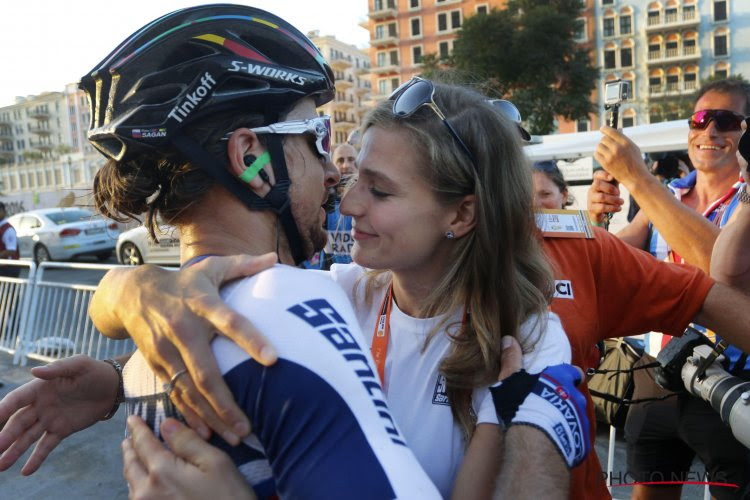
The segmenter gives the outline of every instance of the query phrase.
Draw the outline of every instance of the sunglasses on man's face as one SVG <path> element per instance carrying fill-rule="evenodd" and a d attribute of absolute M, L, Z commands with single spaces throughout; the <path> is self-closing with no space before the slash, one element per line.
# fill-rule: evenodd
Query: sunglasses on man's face
<path fill-rule="evenodd" d="M 469 158 L 476 173 L 478 173 L 477 163 L 474 156 L 455 130 L 446 117 L 434 101 L 435 88 L 433 82 L 418 77 L 414 77 L 399 87 L 390 95 L 389 100 L 393 100 L 393 111 L 396 116 L 401 117 L 408 117 L 424 106 L 429 107 L 441 120 Z"/>
<path fill-rule="evenodd" d="M 716 109 L 706 109 L 695 112 L 688 121 L 690 129 L 695 130 L 703 130 L 707 128 L 712 120 L 715 124 L 717 131 L 722 132 L 727 132 L 740 131 L 742 122 L 746 118 L 742 115 L 730 110 Z"/>
<path fill-rule="evenodd" d="M 279 122 L 264 126 L 249 129 L 257 134 L 276 134 L 287 135 L 312 134 L 315 139 L 314 143 L 316 152 L 330 162 L 330 143 L 331 134 L 330 117 L 326 115 L 310 119 Z M 232 133 L 226 135 L 223 139 L 227 140 Z"/>

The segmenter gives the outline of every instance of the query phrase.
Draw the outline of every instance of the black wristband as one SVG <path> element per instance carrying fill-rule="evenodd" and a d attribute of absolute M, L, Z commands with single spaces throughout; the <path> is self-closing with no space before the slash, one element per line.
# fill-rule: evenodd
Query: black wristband
<path fill-rule="evenodd" d="M 505 427 L 509 427 L 519 408 L 533 388 L 537 381 L 539 375 L 531 375 L 522 369 L 505 378 L 500 384 L 489 388 L 491 393 L 498 418 L 502 421 Z"/>
<path fill-rule="evenodd" d="M 118 388 L 116 398 L 113 406 L 108 413 L 101 418 L 100 421 L 111 419 L 117 412 L 121 403 L 124 402 L 124 386 L 122 370 L 120 363 L 113 359 L 106 359 L 102 361 L 111 365 L 118 375 Z"/>

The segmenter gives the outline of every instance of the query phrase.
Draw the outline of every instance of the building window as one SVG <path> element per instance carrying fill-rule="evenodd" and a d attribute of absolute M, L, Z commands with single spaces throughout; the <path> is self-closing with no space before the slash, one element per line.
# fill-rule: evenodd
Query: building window
<path fill-rule="evenodd" d="M 421 64 L 422 60 L 422 46 L 413 46 L 412 49 L 412 56 L 413 64 L 416 65 Z"/>
<path fill-rule="evenodd" d="M 603 18 L 603 37 L 613 37 L 615 34 L 615 20 L 613 17 Z"/>
<path fill-rule="evenodd" d="M 684 90 L 693 90 L 697 88 L 697 77 L 696 73 L 686 73 L 684 76 Z"/>
<path fill-rule="evenodd" d="M 421 18 L 412 18 L 410 23 L 411 27 L 411 35 L 412 37 L 416 37 L 421 35 Z"/>
<path fill-rule="evenodd" d="M 485 4 L 481 5 L 477 5 L 476 9 L 476 13 L 480 15 L 484 15 L 488 14 L 489 10 L 487 5 Z"/>
<path fill-rule="evenodd" d="M 648 46 L 648 59 L 650 60 L 659 59 L 660 57 L 660 44 L 658 43 L 650 43 Z"/>
<path fill-rule="evenodd" d="M 620 17 L 620 35 L 628 35 L 632 33 L 632 15 L 625 15 Z"/>
<path fill-rule="evenodd" d="M 587 23 L 586 18 L 577 18 L 575 22 L 575 29 L 574 40 L 577 42 L 583 42 L 587 41 Z"/>
<path fill-rule="evenodd" d="M 649 85 L 650 93 L 652 94 L 656 93 L 660 93 L 661 91 L 662 80 L 660 76 L 653 76 L 649 78 Z"/>
<path fill-rule="evenodd" d="M 612 5 L 614 2 L 614 0 L 602 0 L 602 5 Z"/>
<path fill-rule="evenodd" d="M 620 49 L 620 57 L 621 67 L 629 67 L 633 66 L 632 48 L 629 47 Z"/>
<path fill-rule="evenodd" d="M 635 120 L 633 116 L 623 116 L 622 119 L 622 128 L 624 128 L 631 127 L 635 125 Z"/>
<path fill-rule="evenodd" d="M 579 132 L 588 132 L 590 129 L 590 120 L 588 119 L 584 119 L 582 120 L 577 120 L 576 123 L 576 131 Z"/>
<path fill-rule="evenodd" d="M 392 78 L 390 82 L 391 84 L 391 92 L 395 91 L 399 86 L 400 84 L 399 78 L 397 76 L 396 78 Z"/>
<path fill-rule="evenodd" d="M 686 55 L 692 55 L 696 53 L 696 40 L 694 39 L 685 39 L 683 42 L 683 54 Z"/>
<path fill-rule="evenodd" d="M 678 21 L 678 17 L 677 8 L 675 7 L 672 7 L 665 9 L 665 23 L 675 23 Z"/>
<path fill-rule="evenodd" d="M 683 15 L 683 20 L 691 20 L 695 19 L 696 15 L 695 5 L 687 5 L 685 6 L 684 6 L 682 11 Z"/>
<path fill-rule="evenodd" d="M 719 56 L 724 56 L 728 55 L 728 50 L 727 37 L 726 33 L 714 34 L 714 55 L 718 57 Z"/>
<path fill-rule="evenodd" d="M 451 28 L 453 29 L 457 29 L 461 27 L 461 11 L 459 10 L 453 10 L 455 11 L 451 11 Z"/>
<path fill-rule="evenodd" d="M 675 91 L 679 91 L 679 76 L 676 74 L 671 74 L 666 76 L 666 89 L 668 92 Z"/>
<path fill-rule="evenodd" d="M 714 76 L 718 79 L 724 79 L 728 78 L 728 70 L 726 69 L 715 69 L 714 74 Z"/>
<path fill-rule="evenodd" d="M 714 21 L 723 21 L 727 20 L 727 4 L 726 0 L 714 0 L 713 5 Z"/>
<path fill-rule="evenodd" d="M 399 64 L 398 59 L 398 50 L 394 50 L 389 53 L 390 55 L 390 64 L 396 66 Z"/>
<path fill-rule="evenodd" d="M 604 69 L 615 69 L 615 49 L 604 50 Z"/>
<path fill-rule="evenodd" d="M 448 27 L 447 22 L 447 14 L 445 13 L 439 13 L 437 17 L 438 25 L 438 32 L 447 31 Z"/>
<path fill-rule="evenodd" d="M 418 9 L 420 6 L 420 0 L 409 0 L 409 9 Z"/>
<path fill-rule="evenodd" d="M 649 11 L 648 14 L 647 24 L 650 26 L 660 24 L 660 11 L 656 10 L 652 11 Z"/>
<path fill-rule="evenodd" d="M 678 55 L 678 42 L 675 40 L 670 40 L 672 41 L 667 41 L 665 45 L 665 56 L 668 58 L 673 57 L 677 57 Z"/>
<path fill-rule="evenodd" d="M 376 64 L 378 67 L 382 67 L 386 65 L 386 53 L 384 52 L 378 52 L 376 56 Z"/>
<path fill-rule="evenodd" d="M 439 42 L 438 46 L 439 48 L 439 54 L 440 58 L 444 59 L 448 57 L 450 52 L 449 43 L 448 41 L 442 41 L 444 42 Z"/>

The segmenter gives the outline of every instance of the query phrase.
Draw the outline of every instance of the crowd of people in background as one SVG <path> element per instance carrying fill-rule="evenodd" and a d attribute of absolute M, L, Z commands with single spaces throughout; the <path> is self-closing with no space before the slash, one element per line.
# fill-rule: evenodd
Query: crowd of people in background
<path fill-rule="evenodd" d="M 746 117 L 750 115 L 750 86 L 737 78 L 711 82 L 699 89 L 689 123 L 688 150 L 648 158 L 619 130 L 605 126 L 594 158 L 600 165 L 586 198 L 588 217 L 577 234 L 540 233 L 540 223 L 576 203 L 555 160 L 528 163 L 522 148 L 530 138 L 514 105 L 462 87 L 415 77 L 370 111 L 353 141 L 330 148 L 330 123 L 315 110 L 334 96 L 332 70 L 309 40 L 282 19 L 252 7 L 225 5 L 186 8 L 158 19 L 129 38 L 80 81 L 92 105 L 89 139 L 108 159 L 95 179 L 94 194 L 100 212 L 118 219 L 146 213 L 150 228 L 158 216 L 181 229 L 181 271 L 171 272 L 152 266 L 109 271 L 95 293 L 90 313 L 98 329 L 110 338 L 132 338 L 140 348 L 131 356 L 113 361 L 74 356 L 34 370 L 35 379 L 0 400 L 0 471 L 9 468 L 37 440 L 23 473 L 34 473 L 63 438 L 127 408 L 129 437 L 124 441 L 125 475 L 133 495 L 246 498 L 355 496 L 359 498 L 611 498 L 594 445 L 597 427 L 593 401 L 582 372 L 600 366 L 603 340 L 646 334 L 640 365 L 650 364 L 668 340 L 693 324 L 712 342 L 727 339 L 724 366 L 731 374 L 750 381 L 750 265 L 740 245 L 750 238 L 750 201 L 745 182 L 750 145 L 741 146 Z M 686 394 L 673 395 L 655 382 L 652 370 L 639 370 L 632 399 L 656 399 L 630 407 L 625 424 L 629 475 L 637 482 L 632 498 L 680 498 L 681 485 L 652 483 L 664 478 L 685 477 L 695 455 L 726 485 L 711 485 L 711 496 L 722 500 L 750 495 L 750 454 L 708 402 Z M 619 184 L 631 194 L 629 224 L 615 235 L 599 226 L 624 206 Z M 15 237 L 0 202 L 0 258 L 19 258 Z M 278 70 L 259 74 L 235 71 L 245 56 L 261 52 Z M 161 113 L 166 118 L 164 139 L 132 134 Z M 186 79 L 180 114 L 158 88 Z"/>

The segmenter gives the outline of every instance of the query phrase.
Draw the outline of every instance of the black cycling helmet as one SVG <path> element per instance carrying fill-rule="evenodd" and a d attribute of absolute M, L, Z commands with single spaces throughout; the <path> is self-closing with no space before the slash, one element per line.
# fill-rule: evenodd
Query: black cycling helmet
<path fill-rule="evenodd" d="M 82 79 L 79 85 L 89 96 L 91 117 L 88 139 L 104 155 L 116 161 L 128 160 L 140 152 L 171 146 L 189 161 L 204 170 L 251 209 L 272 210 L 277 212 L 296 264 L 305 259 L 299 232 L 292 214 L 288 192 L 290 184 L 280 135 L 269 135 L 268 144 L 276 181 L 267 195 L 261 199 L 226 170 L 223 163 L 182 131 L 187 126 L 217 112 L 245 109 L 264 116 L 264 124 L 274 123 L 301 99 L 311 97 L 319 107 L 334 97 L 333 73 L 314 44 L 298 30 L 280 18 L 262 10 L 246 6 L 227 4 L 217 4 L 187 8 L 170 13 L 146 25 L 127 39 Z"/>
<path fill-rule="evenodd" d="M 304 97 L 314 97 L 317 106 L 330 101 L 334 94 L 333 73 L 315 45 L 304 35 L 285 21 L 267 12 L 252 7 L 227 4 L 217 4 L 187 8 L 170 13 L 148 24 L 126 40 L 81 80 L 79 86 L 89 95 L 92 109 L 88 140 L 107 157 L 122 161 L 141 148 L 167 145 L 173 132 L 208 114 L 225 110 L 243 108 L 267 115 L 267 123 L 276 120 L 276 116 Z"/>

